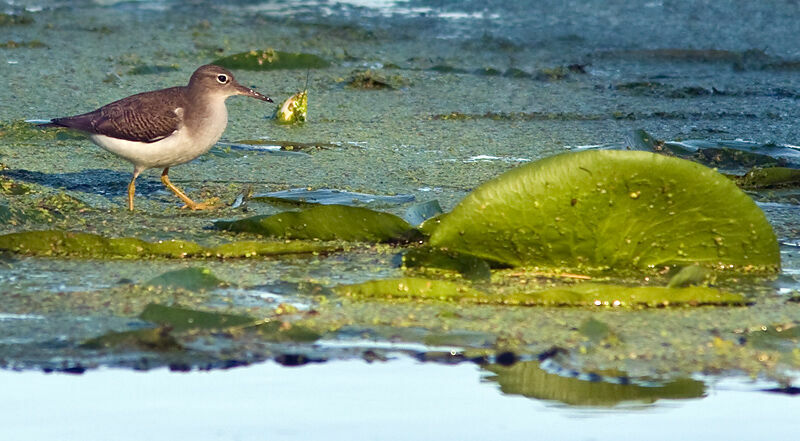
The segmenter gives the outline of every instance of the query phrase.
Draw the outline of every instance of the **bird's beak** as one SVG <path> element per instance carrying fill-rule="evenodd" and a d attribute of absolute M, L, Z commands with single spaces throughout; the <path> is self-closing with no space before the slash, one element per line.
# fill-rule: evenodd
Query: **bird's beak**
<path fill-rule="evenodd" d="M 235 88 L 239 95 L 247 96 L 268 102 L 273 103 L 273 100 L 267 96 L 239 84 L 236 84 Z"/>

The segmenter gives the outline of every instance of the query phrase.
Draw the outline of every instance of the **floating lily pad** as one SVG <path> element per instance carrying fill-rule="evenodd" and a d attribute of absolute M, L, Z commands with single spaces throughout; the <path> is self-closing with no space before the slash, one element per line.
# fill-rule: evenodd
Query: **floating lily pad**
<path fill-rule="evenodd" d="M 271 49 L 265 50 L 254 50 L 236 54 L 218 59 L 212 62 L 213 64 L 231 69 L 256 70 L 297 69 L 313 69 L 330 67 L 330 63 L 324 59 L 316 55 L 303 53 L 293 53 L 278 51 Z"/>
<path fill-rule="evenodd" d="M 597 406 L 608 407 L 627 402 L 652 403 L 660 399 L 685 399 L 698 398 L 705 395 L 705 386 L 703 382 L 690 379 L 679 379 L 662 384 L 650 384 L 644 385 L 634 384 L 623 375 L 613 376 L 597 374 L 584 374 L 577 377 L 568 377 L 544 371 L 538 362 L 520 362 L 507 367 L 498 364 L 488 365 L 483 368 L 495 374 L 487 379 L 497 382 L 504 393 L 545 400 L 553 400 L 576 406 Z"/>
<path fill-rule="evenodd" d="M 278 320 L 263 320 L 248 316 L 242 315 L 200 311 L 191 309 L 153 304 L 149 304 L 140 315 L 140 319 L 168 327 L 177 332 L 195 329 L 225 329 L 241 327 L 252 327 L 258 330 L 263 339 L 272 342 L 310 342 L 319 339 L 320 335 L 304 326 Z"/>
<path fill-rule="evenodd" d="M 402 278 L 398 279 L 389 279 L 375 280 L 357 284 L 337 286 L 336 290 L 339 294 L 358 299 L 376 299 L 389 300 L 393 299 L 412 300 L 458 301 L 469 298 L 469 299 L 485 297 L 484 293 L 463 285 L 450 281 L 415 278 Z"/>
<path fill-rule="evenodd" d="M 725 293 L 715 289 L 703 287 L 673 288 L 661 287 L 630 287 L 607 284 L 582 283 L 577 285 L 540 291 L 505 294 L 488 293 L 452 281 L 415 278 L 389 279 L 375 280 L 353 285 L 341 285 L 335 289 L 339 294 L 358 299 L 403 300 L 445 301 L 516 306 L 566 306 L 645 307 L 722 305 L 738 306 L 747 304 L 747 300 L 739 294 Z"/>
<path fill-rule="evenodd" d="M 413 228 L 406 222 L 397 216 L 364 208 L 339 205 L 320 205 L 303 211 L 295 212 L 285 212 L 270 216 L 256 216 L 234 221 L 219 221 L 214 224 L 216 228 L 229 231 L 254 233 L 269 236 L 290 239 L 335 240 L 371 242 L 384 242 L 407 239 L 413 235 Z"/>
<path fill-rule="evenodd" d="M 777 239 L 763 213 L 749 197 L 727 178 L 701 165 L 675 158 L 638 151 L 587 151 L 579 153 L 558 155 L 517 168 L 481 186 L 469 195 L 443 219 L 431 236 L 432 245 L 513 265 L 548 265 L 560 267 L 633 268 L 694 264 L 735 266 L 741 270 L 776 271 L 780 264 Z"/>
<path fill-rule="evenodd" d="M 736 179 L 737 183 L 742 187 L 748 189 L 760 189 L 790 187 L 795 188 L 800 187 L 800 170 L 781 167 L 771 167 L 767 168 L 756 168 L 752 169 L 746 174 Z"/>
<path fill-rule="evenodd" d="M 170 271 L 160 275 L 144 283 L 144 286 L 150 286 L 164 288 L 178 288 L 193 291 L 201 291 L 214 289 L 220 287 L 228 286 L 228 283 L 221 280 L 214 276 L 208 268 L 186 268 L 181 270 Z"/>
<path fill-rule="evenodd" d="M 180 258 L 195 257 L 221 257 L 226 258 L 283 255 L 284 254 L 306 254 L 330 251 L 341 249 L 341 244 L 326 244 L 315 242 L 294 241 L 290 242 L 243 241 L 224 244 L 214 247 L 204 247 L 193 242 L 173 240 L 154 243 L 147 242 L 134 238 L 106 238 L 102 236 L 86 233 L 54 231 L 30 231 L 0 235 L 0 250 L 23 254 L 45 256 L 69 256 L 87 258 L 104 258 L 133 259 L 147 257 Z"/>
<path fill-rule="evenodd" d="M 221 329 L 239 326 L 256 324 L 259 320 L 249 316 L 200 311 L 191 309 L 155 304 L 150 303 L 138 317 L 143 320 L 163 326 L 168 326 L 173 330 L 178 332 L 193 329 Z"/>

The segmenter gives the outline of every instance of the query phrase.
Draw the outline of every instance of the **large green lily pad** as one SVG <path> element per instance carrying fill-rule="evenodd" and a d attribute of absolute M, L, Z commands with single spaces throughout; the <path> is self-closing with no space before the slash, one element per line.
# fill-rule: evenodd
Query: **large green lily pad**
<path fill-rule="evenodd" d="M 298 212 L 284 212 L 270 216 L 256 216 L 234 221 L 219 221 L 214 223 L 217 228 L 236 232 L 246 232 L 289 239 L 338 240 L 368 242 L 384 242 L 408 238 L 415 231 L 406 221 L 392 214 L 370 210 L 365 208 L 340 205 L 322 205 Z"/>
<path fill-rule="evenodd" d="M 406 277 L 405 278 L 374 280 L 363 283 L 337 286 L 336 291 L 342 295 L 359 300 L 397 300 L 442 301 L 464 303 L 506 305 L 511 306 L 583 306 L 606 307 L 653 307 L 719 305 L 739 306 L 747 304 L 747 299 L 739 294 L 722 292 L 714 288 L 702 287 L 671 288 L 667 287 L 630 287 L 611 284 L 581 283 L 576 285 L 537 291 L 502 294 L 488 292 L 476 289 L 467 285 L 445 280 Z"/>
<path fill-rule="evenodd" d="M 781 265 L 777 240 L 762 211 L 733 182 L 711 169 L 689 161 L 638 151 L 586 151 L 555 156 L 517 168 L 479 187 L 446 216 L 430 238 L 432 245 L 517 266 L 528 265 L 610 268 L 640 268 L 674 265 L 700 264 L 775 272 Z"/>

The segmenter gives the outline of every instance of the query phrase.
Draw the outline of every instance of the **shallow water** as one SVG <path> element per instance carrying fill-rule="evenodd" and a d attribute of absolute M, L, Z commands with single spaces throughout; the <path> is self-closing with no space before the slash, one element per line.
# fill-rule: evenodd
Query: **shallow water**
<path fill-rule="evenodd" d="M 752 392 L 760 385 L 732 379 L 710 384 L 706 397 L 695 400 L 660 400 L 653 404 L 627 403 L 614 408 L 570 407 L 555 401 L 540 401 L 504 394 L 473 365 L 443 366 L 402 358 L 389 362 L 344 361 L 289 369 L 271 362 L 238 369 L 185 374 L 158 370 L 143 373 L 106 369 L 81 376 L 55 374 L 0 372 L 0 378 L 6 386 L 0 402 L 0 423 L 7 438 L 18 440 L 45 439 L 75 440 L 98 439 L 138 440 L 142 439 L 257 440 L 266 438 L 278 440 L 319 439 L 441 440 L 526 439 L 533 437 L 557 440 L 616 440 L 735 439 L 791 436 L 796 432 L 789 416 L 798 398 L 779 394 Z"/>
<path fill-rule="evenodd" d="M 154 240 L 176 238 L 211 244 L 233 240 L 235 236 L 207 229 L 213 220 L 279 212 L 286 208 L 255 200 L 241 206 L 234 203 L 242 193 L 290 195 L 371 194 L 385 196 L 377 203 L 359 195 L 357 203 L 403 215 L 411 204 L 437 199 L 446 212 L 477 185 L 511 168 L 579 146 L 617 145 L 642 128 L 658 139 L 751 145 L 799 146 L 800 50 L 795 43 L 800 7 L 796 2 L 701 1 L 697 2 L 642 1 L 524 2 L 426 0 L 338 1 L 214 1 L 0 1 L 0 12 L 30 15 L 34 23 L 0 26 L 0 41 L 41 42 L 45 47 L 0 48 L 0 124 L 80 113 L 136 92 L 182 84 L 196 67 L 223 55 L 264 48 L 315 53 L 333 62 L 332 67 L 310 72 L 309 123 L 283 127 L 270 120 L 274 107 L 241 97 L 228 100 L 230 122 L 219 146 L 203 157 L 169 171 L 173 181 L 195 198 L 218 197 L 231 206 L 212 213 L 186 213 L 150 170 L 137 181 L 136 213 L 123 209 L 131 167 L 78 136 L 0 133 L 0 174 L 34 189 L 30 196 L 8 196 L 9 203 L 36 207 L 42 197 L 67 195 L 81 200 L 82 208 L 42 221 L 2 226 L 0 232 L 53 228 Z M 788 434 L 798 398 L 757 390 L 795 382 L 800 364 L 796 339 L 744 344 L 772 325 L 800 326 L 800 303 L 785 301 L 800 290 L 800 221 L 796 191 L 752 192 L 782 242 L 782 272 L 775 280 L 745 279 L 725 282 L 758 299 L 752 307 L 630 311 L 436 307 L 403 304 L 367 305 L 339 300 L 323 290 L 334 285 L 403 275 L 396 263 L 399 249 L 391 246 L 360 247 L 344 253 L 293 258 L 222 260 L 88 260 L 0 255 L 0 365 L 25 372 L 0 371 L 9 388 L 0 405 L 0 431 L 10 439 L 169 438 L 224 439 L 278 438 L 459 439 L 530 438 L 534 433 L 551 439 L 678 438 L 743 439 Z M 271 344 L 247 334 L 233 341 L 204 334 L 185 342 L 194 351 L 182 357 L 142 350 L 90 352 L 79 343 L 110 331 L 129 331 L 148 325 L 135 316 L 151 300 L 268 316 L 282 302 L 319 314 L 318 326 L 334 329 L 318 344 Z M 595 371 L 663 382 L 702 376 L 700 396 L 588 408 L 554 400 L 541 391 L 563 385 L 570 390 L 605 384 L 612 378 L 580 380 L 569 377 Z M 512 378 L 546 379 L 527 397 L 500 389 L 483 365 L 466 362 L 478 350 L 495 354 L 508 347 L 521 352 L 527 365 L 555 346 L 572 354 L 561 361 L 566 382 L 529 369 Z M 204 293 L 164 292 L 134 288 L 166 271 L 201 266 L 233 285 Z M 237 78 L 279 102 L 304 87 L 307 71 L 236 72 Z M 355 72 L 368 69 L 401 78 L 394 90 L 358 90 L 346 85 Z M 622 344 L 590 343 L 577 329 L 591 317 L 610 325 Z M 266 151 L 260 147 L 290 143 L 306 145 L 302 151 Z M 294 369 L 270 361 L 328 361 Z M 84 375 L 40 374 L 41 370 L 85 371 Z M 161 74 L 134 74 L 134 69 L 160 66 Z M 243 363 L 255 364 L 228 370 L 196 371 Z M 165 366 L 195 370 L 190 373 L 167 373 Z M 439 362 L 419 364 L 409 356 Z"/>

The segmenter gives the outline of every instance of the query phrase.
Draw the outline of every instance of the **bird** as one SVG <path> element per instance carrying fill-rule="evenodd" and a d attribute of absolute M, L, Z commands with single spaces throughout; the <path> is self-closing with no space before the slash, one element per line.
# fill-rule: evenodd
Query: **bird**
<path fill-rule="evenodd" d="M 64 127 L 86 133 L 94 144 L 132 163 L 133 175 L 127 189 L 128 210 L 134 211 L 135 181 L 142 171 L 153 168 L 162 168 L 161 182 L 185 203 L 185 207 L 194 210 L 213 208 L 213 204 L 195 202 L 169 180 L 168 173 L 170 167 L 186 163 L 209 151 L 217 142 L 227 126 L 228 116 L 225 100 L 230 96 L 241 95 L 272 103 L 271 98 L 238 83 L 230 71 L 217 65 L 209 64 L 201 66 L 195 70 L 186 86 L 179 86 L 135 94 L 111 103 L 90 112 L 78 115 L 52 119 L 43 125 L 47 127 Z"/>

